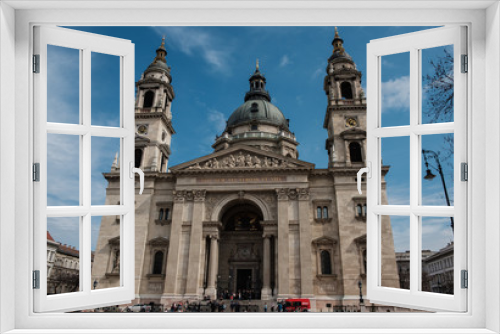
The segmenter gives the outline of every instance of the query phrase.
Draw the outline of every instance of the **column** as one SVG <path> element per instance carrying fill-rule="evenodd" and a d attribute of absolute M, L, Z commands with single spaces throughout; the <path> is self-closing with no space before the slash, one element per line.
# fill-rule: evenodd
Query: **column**
<path fill-rule="evenodd" d="M 202 262 L 201 253 L 202 255 L 202 247 L 201 249 L 202 242 L 203 220 L 205 207 L 205 203 L 204 203 L 206 191 L 204 190 L 194 190 L 194 200 L 190 239 L 188 263 L 188 274 L 187 281 L 186 298 L 198 298 L 198 289 L 200 285 L 199 281 L 200 279 L 200 270 Z"/>
<path fill-rule="evenodd" d="M 278 272 L 278 239 L 275 235 L 274 240 L 274 255 L 273 253 L 274 259 L 274 287 L 273 296 L 277 296 L 278 294 L 278 281 L 279 277 Z"/>
<path fill-rule="evenodd" d="M 262 237 L 264 238 L 263 243 L 263 286 L 261 294 L 261 299 L 266 300 L 270 299 L 271 295 L 270 283 L 271 277 L 271 254 L 270 235 L 267 234 Z"/>
<path fill-rule="evenodd" d="M 289 294 L 289 229 L 288 206 L 289 205 L 288 198 L 288 189 L 282 189 L 284 188 L 276 190 L 278 197 L 278 287 L 279 291 L 278 298 L 287 298 Z"/>
<path fill-rule="evenodd" d="M 299 221 L 300 233 L 299 237 L 300 243 L 300 260 L 301 282 L 301 294 L 302 298 L 309 298 L 313 297 L 312 271 L 311 242 L 312 237 L 311 224 L 309 217 L 310 210 L 309 193 L 308 187 L 303 189 L 298 189 L 299 197 Z"/>
<path fill-rule="evenodd" d="M 216 293 L 216 280 L 218 269 L 218 241 L 217 236 L 213 235 L 209 238 L 211 238 L 210 250 L 209 269 L 209 275 L 206 293 L 213 299 L 217 298 Z"/>
<path fill-rule="evenodd" d="M 167 258 L 166 271 L 164 290 L 164 296 L 161 298 L 178 298 L 179 296 L 177 283 L 178 277 L 178 270 L 181 241 L 181 232 L 183 220 L 183 211 L 185 191 L 174 191 L 174 204 L 172 214 L 172 218 L 169 249 Z"/>

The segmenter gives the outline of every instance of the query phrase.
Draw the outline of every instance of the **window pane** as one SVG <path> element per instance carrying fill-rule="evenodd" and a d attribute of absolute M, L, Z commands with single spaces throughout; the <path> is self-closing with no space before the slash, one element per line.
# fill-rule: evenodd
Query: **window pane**
<path fill-rule="evenodd" d="M 409 61 L 410 59 L 409 52 L 397 54 L 382 56 L 381 61 L 381 125 L 384 127 L 409 125 L 410 103 L 409 99 L 410 95 L 409 68 L 410 69 Z"/>
<path fill-rule="evenodd" d="M 449 45 L 426 49 L 421 50 L 422 74 L 422 124 L 431 123 L 454 122 L 454 60 L 453 45 Z"/>
<path fill-rule="evenodd" d="M 47 134 L 47 206 L 78 206 L 80 203 L 80 156 L 79 152 L 80 142 L 79 136 L 72 135 L 52 134 Z"/>
<path fill-rule="evenodd" d="M 92 205 L 117 205 L 120 200 L 120 151 L 121 138 L 95 137 L 94 135 L 91 139 L 92 171 L 92 202 L 91 200 Z M 110 201 L 106 202 L 106 187 L 108 187 L 108 198 Z"/>
<path fill-rule="evenodd" d="M 58 218 L 49 217 L 47 220 L 47 295 L 60 294 L 80 291 L 80 263 L 79 259 L 80 233 L 80 217 Z"/>
<path fill-rule="evenodd" d="M 120 57 L 94 52 L 92 52 L 91 61 L 91 100 L 91 124 L 94 125 L 120 127 Z"/>
<path fill-rule="evenodd" d="M 409 164 L 410 157 L 409 156 L 409 137 L 393 137 L 389 138 L 381 138 L 381 147 L 382 167 L 381 171 L 382 175 L 382 190 L 384 189 L 384 181 L 386 182 L 385 186 L 387 190 L 387 199 L 384 195 L 384 191 L 382 191 L 382 204 L 397 205 L 410 205 L 410 189 L 409 175 L 410 171 Z"/>
<path fill-rule="evenodd" d="M 421 137 L 422 147 L 422 178 L 421 205 L 454 206 L 454 134 L 437 134 L 435 135 L 426 135 Z"/>
<path fill-rule="evenodd" d="M 120 283 L 120 230 L 121 216 L 92 216 L 91 240 L 92 246 L 92 290 L 102 289 L 121 286 Z"/>
<path fill-rule="evenodd" d="M 80 62 L 80 50 L 51 45 L 47 45 L 47 122 L 79 124 L 80 122 L 79 112 L 80 100 L 79 94 L 80 90 L 79 66 Z"/>
<path fill-rule="evenodd" d="M 380 216 L 381 225 L 382 241 L 381 250 L 381 286 L 405 289 L 409 289 L 410 285 L 410 261 L 409 257 L 410 243 L 410 221 L 408 216 Z"/>
<path fill-rule="evenodd" d="M 422 230 L 421 234 L 422 246 L 422 285 L 421 290 L 426 291 L 447 294 L 454 294 L 454 242 L 452 225 L 453 221 L 453 217 L 422 217 Z"/>

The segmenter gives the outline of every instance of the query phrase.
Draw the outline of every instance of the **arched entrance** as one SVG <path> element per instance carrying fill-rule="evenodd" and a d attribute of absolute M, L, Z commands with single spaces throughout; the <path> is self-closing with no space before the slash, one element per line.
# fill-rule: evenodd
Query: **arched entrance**
<path fill-rule="evenodd" d="M 263 230 L 261 224 L 263 219 L 263 215 L 259 207 L 252 202 L 248 200 L 239 199 L 228 203 L 222 212 L 221 218 L 222 226 L 220 236 L 219 261 L 217 279 L 217 286 L 218 296 L 229 298 L 230 293 L 241 294 L 243 298 L 260 299 L 263 280 L 263 263 L 262 259 L 263 247 Z"/>

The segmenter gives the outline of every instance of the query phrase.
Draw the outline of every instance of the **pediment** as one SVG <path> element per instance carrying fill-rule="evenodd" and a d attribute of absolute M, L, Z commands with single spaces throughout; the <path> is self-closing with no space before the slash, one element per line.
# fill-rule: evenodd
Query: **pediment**
<path fill-rule="evenodd" d="M 315 165 L 310 163 L 271 152 L 252 147 L 242 146 L 234 146 L 228 149 L 216 152 L 206 156 L 198 158 L 170 168 L 171 172 L 184 171 L 233 170 L 245 169 L 247 170 L 270 169 L 313 169 Z"/>
<path fill-rule="evenodd" d="M 354 139 L 365 138 L 366 136 L 366 131 L 365 131 L 358 127 L 353 127 L 355 128 L 350 128 L 340 133 L 339 136 L 345 139 Z"/>
<path fill-rule="evenodd" d="M 120 245 L 120 236 L 119 236 L 112 238 L 108 239 L 108 244 L 116 245 Z"/>
<path fill-rule="evenodd" d="M 150 245 L 155 246 L 167 246 L 169 245 L 169 241 L 168 238 L 162 237 L 158 237 L 151 239 L 149 242 Z"/>
<path fill-rule="evenodd" d="M 317 238 L 312 241 L 312 243 L 318 245 L 318 244 L 327 245 L 336 244 L 336 240 L 332 238 L 324 236 Z"/>

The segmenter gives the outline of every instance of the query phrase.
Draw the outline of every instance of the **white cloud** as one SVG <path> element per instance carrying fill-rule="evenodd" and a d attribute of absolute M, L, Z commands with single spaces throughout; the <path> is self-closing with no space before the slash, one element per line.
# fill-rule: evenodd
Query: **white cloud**
<path fill-rule="evenodd" d="M 229 65 L 232 55 L 232 50 L 224 42 L 216 39 L 206 31 L 201 28 L 183 27 L 153 27 L 152 29 L 160 35 L 166 35 L 166 43 L 174 46 L 187 55 L 192 56 L 201 56 L 204 61 L 211 65 L 213 70 L 224 73 L 229 73 Z"/>
<path fill-rule="evenodd" d="M 208 120 L 212 126 L 213 126 L 217 133 L 220 133 L 225 129 L 226 125 L 226 118 L 224 114 L 214 109 L 209 109 L 208 112 L 207 116 Z"/>
<path fill-rule="evenodd" d="M 382 109 L 384 113 L 389 110 L 406 109 L 409 107 L 410 89 L 409 76 L 403 76 L 398 78 L 387 81 L 382 83 Z"/>
<path fill-rule="evenodd" d="M 314 79 L 318 77 L 321 76 L 322 72 L 323 74 L 324 68 L 319 67 L 321 68 L 318 68 L 313 72 L 311 76 L 313 80 Z"/>
<path fill-rule="evenodd" d="M 285 55 L 281 58 L 279 66 L 282 67 L 286 66 L 292 63 L 288 56 L 289 55 Z"/>

